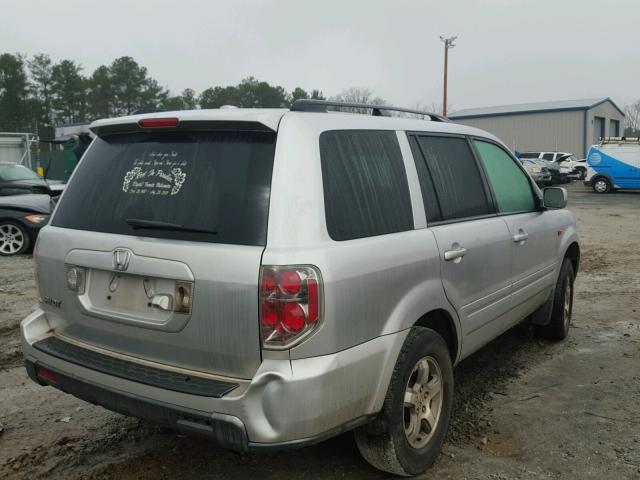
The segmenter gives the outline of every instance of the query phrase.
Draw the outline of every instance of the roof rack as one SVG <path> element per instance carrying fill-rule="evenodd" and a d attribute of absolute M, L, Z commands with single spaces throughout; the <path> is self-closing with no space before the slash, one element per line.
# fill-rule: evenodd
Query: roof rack
<path fill-rule="evenodd" d="M 432 121 L 443 122 L 450 122 L 449 118 L 430 112 L 396 107 L 392 106 L 345 102 L 309 99 L 299 99 L 294 101 L 290 108 L 291 111 L 310 112 L 320 112 L 327 113 L 328 107 L 349 108 L 353 108 L 371 110 L 371 116 L 391 116 L 382 112 L 398 112 L 429 116 Z"/>
<path fill-rule="evenodd" d="M 610 144 L 615 143 L 619 144 L 626 143 L 640 143 L 640 137 L 626 137 L 600 137 L 600 144 Z"/>

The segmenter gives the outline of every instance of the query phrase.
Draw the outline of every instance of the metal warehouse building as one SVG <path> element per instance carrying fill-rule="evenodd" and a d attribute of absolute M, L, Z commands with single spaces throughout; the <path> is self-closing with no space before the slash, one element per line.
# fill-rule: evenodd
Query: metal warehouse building
<path fill-rule="evenodd" d="M 494 134 L 514 150 L 523 151 L 553 151 L 572 152 L 579 158 L 584 158 L 590 146 L 598 142 L 600 137 L 621 135 L 623 130 L 624 113 L 609 97 L 602 98 L 535 103 L 466 109 L 450 114 L 449 118 L 458 123 L 483 129 Z"/>

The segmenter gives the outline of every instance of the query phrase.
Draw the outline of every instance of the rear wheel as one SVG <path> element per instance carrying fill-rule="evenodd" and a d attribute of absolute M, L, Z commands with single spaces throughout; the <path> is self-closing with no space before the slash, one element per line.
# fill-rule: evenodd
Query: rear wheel
<path fill-rule="evenodd" d="M 562 340 L 566 338 L 568 334 L 571 321 L 573 302 L 573 289 L 575 276 L 574 272 L 573 265 L 569 259 L 564 259 L 554 294 L 551 318 L 547 325 L 536 325 L 536 330 L 538 334 L 546 338 L 557 340 Z"/>
<path fill-rule="evenodd" d="M 611 191 L 612 187 L 612 186 L 609 180 L 605 177 L 599 177 L 594 180 L 594 181 L 592 185 L 593 186 L 593 190 L 597 193 L 607 193 Z"/>
<path fill-rule="evenodd" d="M 5 220 L 0 222 L 0 255 L 5 256 L 10 256 L 24 253 L 29 247 L 31 242 L 28 234 L 25 228 L 16 222 Z"/>
<path fill-rule="evenodd" d="M 373 466 L 381 470 L 401 476 L 410 476 L 422 473 L 433 463 L 441 450 L 451 415 L 453 391 L 453 370 L 448 348 L 442 337 L 432 330 L 415 326 L 409 334 L 399 355 L 381 412 L 374 421 L 356 430 L 355 437 L 358 448 L 365 459 Z"/>

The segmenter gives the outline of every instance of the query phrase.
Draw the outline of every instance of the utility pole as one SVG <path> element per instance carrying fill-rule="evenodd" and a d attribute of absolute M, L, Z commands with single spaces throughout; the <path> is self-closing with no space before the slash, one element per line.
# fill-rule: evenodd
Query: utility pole
<path fill-rule="evenodd" d="M 442 111 L 443 116 L 447 116 L 447 95 L 448 73 L 448 50 L 456 45 L 453 43 L 457 38 L 457 36 L 450 37 L 446 38 L 440 35 L 439 39 L 443 42 L 444 46 L 444 68 L 443 107 Z"/>

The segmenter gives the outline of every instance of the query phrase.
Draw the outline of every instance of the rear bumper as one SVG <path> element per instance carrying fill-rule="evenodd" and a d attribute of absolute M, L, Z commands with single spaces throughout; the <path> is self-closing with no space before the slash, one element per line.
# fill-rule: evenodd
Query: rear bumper
<path fill-rule="evenodd" d="M 288 448 L 312 444 L 364 423 L 380 410 L 397 356 L 408 331 L 387 335 L 334 354 L 291 361 L 287 359 L 264 359 L 252 380 L 223 379 L 238 386 L 218 397 L 187 393 L 112 375 L 96 369 L 95 365 L 74 363 L 56 354 L 35 348 L 34 344 L 52 335 L 45 313 L 39 309 L 21 322 L 22 343 L 26 366 L 31 378 L 38 383 L 53 386 L 82 399 L 118 412 L 175 428 L 182 432 L 212 438 L 222 447 L 242 452 Z M 59 379 L 55 383 L 36 375 L 37 366 L 55 372 Z"/>

